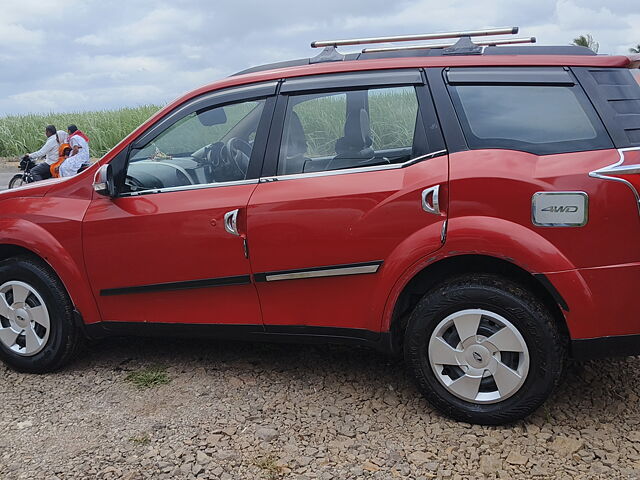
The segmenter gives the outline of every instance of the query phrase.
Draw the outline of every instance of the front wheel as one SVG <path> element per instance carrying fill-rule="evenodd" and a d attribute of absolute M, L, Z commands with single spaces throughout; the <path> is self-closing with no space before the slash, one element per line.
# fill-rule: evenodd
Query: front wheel
<path fill-rule="evenodd" d="M 13 258 L 0 262 L 0 358 L 7 364 L 17 370 L 35 373 L 42 373 L 54 370 L 65 364 L 71 357 L 75 351 L 80 339 L 80 333 L 73 320 L 73 308 L 70 299 L 61 282 L 49 266 L 37 259 L 26 256 Z"/>
<path fill-rule="evenodd" d="M 25 183 L 24 174 L 20 173 L 15 175 L 14 175 L 9 182 L 8 187 L 8 189 L 10 189 L 21 186 Z"/>
<path fill-rule="evenodd" d="M 565 360 L 565 344 L 548 309 L 538 300 L 519 286 L 496 276 L 484 275 L 470 275 L 450 281 L 428 293 L 417 305 L 408 322 L 405 339 L 405 360 L 423 395 L 441 412 L 458 420 L 485 425 L 505 424 L 524 418 L 541 405 L 559 381 Z"/>

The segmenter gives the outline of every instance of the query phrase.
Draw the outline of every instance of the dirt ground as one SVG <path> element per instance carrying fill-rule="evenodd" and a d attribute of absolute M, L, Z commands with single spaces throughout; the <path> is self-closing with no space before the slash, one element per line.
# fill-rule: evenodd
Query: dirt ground
<path fill-rule="evenodd" d="M 556 479 L 600 478 L 605 479 L 640 478 L 640 357 L 572 365 L 560 389 L 542 408 L 525 421 L 509 427 L 482 427 L 454 422 L 435 412 L 417 391 L 399 362 L 363 348 L 129 338 L 106 340 L 90 347 L 70 366 L 58 373 L 43 376 L 19 374 L 0 365 L 0 479 L 124 478 L 129 479 L 341 479 L 372 478 L 381 479 L 552 478 Z M 126 380 L 147 368 L 164 369 L 166 384 L 148 388 L 140 388 Z"/>
<path fill-rule="evenodd" d="M 19 163 L 19 158 L 15 157 L 0 157 L 0 168 L 1 170 L 8 169 L 15 169 L 17 172 Z"/>

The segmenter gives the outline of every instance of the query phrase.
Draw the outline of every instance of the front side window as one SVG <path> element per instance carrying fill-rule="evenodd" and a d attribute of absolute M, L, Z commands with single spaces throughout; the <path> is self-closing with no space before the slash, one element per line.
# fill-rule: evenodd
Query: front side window
<path fill-rule="evenodd" d="M 408 87 L 376 88 L 364 90 L 340 91 L 289 96 L 279 156 L 278 175 L 296 174 L 401 163 L 424 153 L 424 132 L 420 120 L 415 88 Z M 416 146 L 416 136 L 420 137 L 420 147 Z"/>
<path fill-rule="evenodd" d="M 449 87 L 469 147 L 473 149 L 482 148 L 500 148 L 526 151 L 537 154 L 548 154 L 611 148 L 611 142 L 593 108 L 577 86 L 545 85 L 461 85 Z"/>
<path fill-rule="evenodd" d="M 125 183 L 128 192 L 244 180 L 246 176 L 255 137 L 265 101 L 260 99 L 211 108 L 198 110 L 180 119 L 165 129 L 145 145 L 135 149 L 130 154 Z"/>

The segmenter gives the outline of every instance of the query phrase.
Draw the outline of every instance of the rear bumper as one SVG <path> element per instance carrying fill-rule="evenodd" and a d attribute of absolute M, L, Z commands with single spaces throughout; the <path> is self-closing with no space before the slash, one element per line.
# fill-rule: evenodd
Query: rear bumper
<path fill-rule="evenodd" d="M 640 355 L 640 302 L 636 301 L 640 284 L 640 263 L 629 264 L 571 270 L 544 274 L 569 307 L 562 312 L 565 317 L 571 340 L 571 353 L 574 358 L 582 359 L 636 355 Z"/>
<path fill-rule="evenodd" d="M 608 357 L 640 355 L 640 335 L 620 335 L 606 337 L 571 340 L 571 353 L 572 357 L 578 360 L 585 360 Z"/>

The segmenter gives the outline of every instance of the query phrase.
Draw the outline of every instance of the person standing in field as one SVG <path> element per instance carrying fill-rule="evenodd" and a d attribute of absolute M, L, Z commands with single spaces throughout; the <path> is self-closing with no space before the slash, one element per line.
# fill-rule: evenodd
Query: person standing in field
<path fill-rule="evenodd" d="M 67 140 L 72 149 L 70 156 L 60 165 L 59 172 L 61 177 L 66 177 L 75 175 L 84 165 L 88 166 L 90 163 L 89 144 L 88 146 L 89 139 L 86 134 L 79 130 L 76 125 L 68 125 L 68 133 L 69 135 Z"/>
<path fill-rule="evenodd" d="M 30 172 L 34 182 L 37 181 L 47 179 L 51 177 L 50 166 L 58 161 L 58 149 L 59 145 L 55 126 L 49 124 L 45 129 L 45 134 L 47 138 L 46 143 L 37 151 L 24 156 L 34 160 L 44 157 L 45 161 L 35 166 Z"/>

